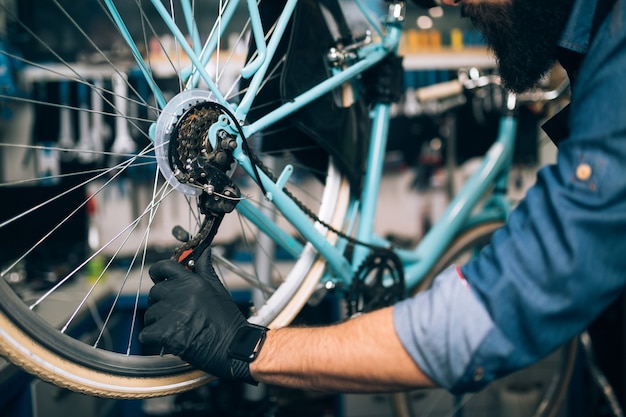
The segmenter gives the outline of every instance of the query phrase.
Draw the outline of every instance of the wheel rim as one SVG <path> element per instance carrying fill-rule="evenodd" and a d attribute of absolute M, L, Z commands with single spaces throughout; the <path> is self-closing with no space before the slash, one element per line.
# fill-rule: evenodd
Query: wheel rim
<path fill-rule="evenodd" d="M 158 113 L 158 98 L 142 96 L 139 81 L 126 76 L 126 65 L 116 66 L 107 58 L 103 74 L 81 76 L 84 67 L 71 65 L 53 51 L 60 64 L 47 72 L 45 88 L 38 84 L 32 101 L 37 125 L 49 122 L 45 115 L 51 108 L 60 122 L 69 114 L 75 124 L 82 123 L 85 114 L 94 120 L 100 111 L 104 116 L 102 130 L 131 130 L 133 143 L 117 141 L 118 137 L 109 136 L 101 150 L 80 148 L 78 132 L 69 148 L 59 143 L 1 144 L 15 154 L 20 148 L 72 159 L 60 164 L 60 173 L 52 170 L 49 175 L 12 178 L 0 176 L 0 190 L 9 200 L 36 193 L 20 189 L 45 184 L 56 193 L 20 209 L 21 213 L 3 213 L 0 219 L 0 233 L 6 238 L 20 228 L 25 228 L 33 216 L 45 217 L 61 206 L 65 212 L 24 245 L 15 238 L 15 246 L 23 246 L 17 254 L 1 259 L 0 305 L 3 320 L 16 325 L 15 334 L 4 334 L 0 348 L 12 361 L 43 378 L 79 391 L 117 397 L 151 396 L 189 388 L 212 378 L 194 371 L 175 357 L 163 357 L 137 344 L 136 339 L 150 281 L 147 273 L 148 265 L 157 259 L 171 256 L 174 240 L 158 226 L 162 216 L 176 217 L 171 225 L 186 223 L 192 230 L 198 216 L 193 199 L 174 191 L 157 174 L 149 130 Z M 272 298 L 262 297 L 250 320 L 273 327 L 287 325 L 311 295 L 324 271 L 324 264 L 310 244 L 302 244 L 297 260 L 289 259 L 289 274 L 273 269 L 269 272 L 276 284 Z M 304 169 L 285 186 L 313 210 L 325 222 L 341 230 L 350 192 L 349 183 L 330 162 L 323 183 L 319 182 L 320 173 L 306 174 Z M 112 309 L 96 311 L 102 304 L 117 306 L 125 304 L 123 314 L 132 317 L 133 324 L 124 323 L 123 331 L 127 339 L 121 347 L 105 346 L 110 335 L 99 329 L 87 344 L 76 340 L 73 335 L 84 326 L 111 326 L 122 321 Z M 245 224 L 244 251 L 250 252 L 257 239 L 250 231 L 250 223 L 235 213 L 229 223 Z M 53 245 L 66 257 L 53 265 L 32 261 Z M 89 383 L 79 374 L 87 371 L 97 373 L 91 379 L 120 375 L 119 379 L 98 393 L 100 382 Z M 123 209 L 135 211 L 125 222 L 126 226 L 113 227 L 124 220 L 112 209 L 130 195 L 134 200 L 124 202 Z M 138 392 L 134 387 L 143 377 L 157 381 L 160 377 L 173 379 Z M 61 322 L 47 315 L 51 308 L 74 303 Z M 82 247 L 76 250 L 63 239 L 53 239 L 55 235 L 75 234 Z M 269 156 L 280 172 L 283 165 L 295 162 L 289 155 Z M 80 20 L 68 8 L 57 10 L 78 28 Z M 91 111 L 83 106 L 84 87 L 88 87 L 87 108 L 99 102 L 103 109 Z M 57 378 L 54 373 L 65 374 L 63 367 L 79 367 L 74 377 L 67 375 Z M 20 23 L 36 42 L 44 42 L 32 27 Z M 40 280 L 41 288 L 32 291 L 22 280 Z M 243 181 L 242 188 L 251 193 L 254 188 L 235 172 L 234 179 Z M 167 64 L 180 74 L 183 67 L 174 59 Z M 141 115 L 127 116 L 121 124 L 117 113 L 126 114 L 138 110 Z M 28 73 L 38 78 L 45 67 L 36 67 Z M 16 107 L 27 106 L 15 95 Z M 119 91 L 124 91 L 131 99 L 121 100 Z M 224 265 L 217 261 L 216 268 L 226 274 Z M 146 10 L 137 15 L 146 24 Z M 45 353 L 32 355 L 35 345 Z M 245 292 L 255 285 L 243 282 Z M 123 393 L 125 379 L 129 379 L 127 393 Z M 99 54 L 102 49 L 92 44 L 92 50 Z M 74 253 L 84 253 L 81 259 L 74 259 Z M 83 295 L 74 299 L 80 285 Z M 295 169 L 306 168 L 301 160 Z M 77 223 L 83 224 L 86 229 L 78 231 Z M 265 131 L 265 138 L 278 133 Z M 225 239 L 234 233 L 228 228 Z M 249 138 L 251 146 L 259 139 Z M 12 11 L 7 10 L 11 18 L 16 18 Z M 218 260 L 226 255 L 215 253 Z M 115 281 L 122 287 L 112 288 Z M 145 61 L 156 61 L 152 56 Z"/>

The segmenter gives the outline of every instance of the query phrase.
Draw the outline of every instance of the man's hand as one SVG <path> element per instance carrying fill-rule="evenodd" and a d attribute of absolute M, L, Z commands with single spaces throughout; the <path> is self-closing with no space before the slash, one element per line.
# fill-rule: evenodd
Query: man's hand
<path fill-rule="evenodd" d="M 210 248 L 198 260 L 195 273 L 187 269 L 181 264 L 172 260 L 159 261 L 150 268 L 150 275 L 155 284 L 149 294 L 149 306 L 145 314 L 145 327 L 138 336 L 143 343 L 153 343 L 163 347 L 165 352 L 177 355 L 194 366 L 220 378 L 232 379 L 230 365 L 231 361 L 226 352 L 238 328 L 246 324 L 246 320 L 229 293 L 224 287 L 217 276 L 211 264 Z"/>

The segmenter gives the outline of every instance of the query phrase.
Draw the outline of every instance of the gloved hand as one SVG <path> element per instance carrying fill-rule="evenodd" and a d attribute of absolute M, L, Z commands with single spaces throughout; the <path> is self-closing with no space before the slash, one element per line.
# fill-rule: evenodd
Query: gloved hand
<path fill-rule="evenodd" d="M 150 268 L 150 275 L 155 284 L 149 292 L 149 306 L 144 316 L 145 327 L 138 336 L 142 343 L 153 343 L 163 347 L 165 352 L 174 354 L 198 368 L 212 375 L 222 378 L 233 379 L 230 368 L 231 359 L 228 357 L 227 350 L 238 328 L 247 322 L 243 315 L 227 290 L 223 286 L 212 267 L 210 249 L 207 249 L 196 264 L 196 272 L 192 272 L 174 260 L 159 261 Z"/>

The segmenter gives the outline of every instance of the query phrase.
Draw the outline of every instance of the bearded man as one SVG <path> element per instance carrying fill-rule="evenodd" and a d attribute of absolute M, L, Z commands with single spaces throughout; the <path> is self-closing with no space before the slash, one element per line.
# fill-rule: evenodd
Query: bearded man
<path fill-rule="evenodd" d="M 440 386 L 456 394 L 479 390 L 491 381 L 536 362 L 579 333 L 623 292 L 626 279 L 626 40 L 626 0 L 442 0 L 447 5 L 458 5 L 481 31 L 496 56 L 500 74 L 507 88 L 518 93 L 535 85 L 559 60 L 572 80 L 571 104 L 548 126 L 559 146 L 558 163 L 539 170 L 536 183 L 480 255 L 462 266 L 454 266 L 441 273 L 431 289 L 396 304 L 335 325 L 312 328 L 285 328 L 268 330 L 249 325 L 215 275 L 207 255 L 192 273 L 174 261 L 162 261 L 152 266 L 151 275 L 156 284 L 149 295 L 153 303 L 146 313 L 146 327 L 140 335 L 142 341 L 159 344 L 200 368 L 218 377 L 312 389 L 358 392 L 404 390 L 409 388 Z M 247 343 L 254 355 L 243 359 L 232 352 L 235 343 Z"/>

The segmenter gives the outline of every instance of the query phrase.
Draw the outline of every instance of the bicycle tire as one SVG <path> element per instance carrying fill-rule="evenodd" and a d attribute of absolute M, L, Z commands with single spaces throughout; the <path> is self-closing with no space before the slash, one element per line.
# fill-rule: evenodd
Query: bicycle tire
<path fill-rule="evenodd" d="M 101 352 L 62 333 L 33 312 L 18 298 L 5 280 L 0 280 L 0 352 L 13 363 L 41 379 L 74 391 L 96 396 L 123 399 L 138 399 L 177 393 L 191 389 L 208 382 L 214 378 L 191 368 L 174 357 L 132 357 L 105 351 Z M 272 328 L 286 325 L 295 317 L 314 291 L 325 268 L 325 263 L 309 246 L 306 250 L 307 258 L 302 258 L 304 263 L 298 267 L 302 269 L 303 277 L 286 297 L 287 302 L 279 308 L 275 317 L 265 324 Z M 339 227 L 338 221 L 343 221 L 339 207 L 328 222 Z M 330 200 L 339 201 L 346 198 L 335 196 Z M 347 180 L 343 178 L 342 185 L 347 188 Z"/>
<path fill-rule="evenodd" d="M 14 364 L 41 379 L 71 390 L 95 396 L 123 399 L 136 399 L 167 395 L 189 390 L 215 378 L 193 368 L 173 356 L 150 353 L 146 355 L 110 350 L 77 340 L 79 336 L 71 336 L 60 326 L 49 322 L 49 318 L 38 314 L 32 304 L 27 304 L 21 295 L 16 293 L 18 286 L 10 285 L 5 279 L 21 265 L 13 264 L 7 270 L 2 264 L 2 278 L 0 282 L 0 353 Z M 263 300 L 250 317 L 251 321 L 271 327 L 280 327 L 289 324 L 315 291 L 327 264 L 309 242 L 304 242 L 295 259 L 288 260 L 288 272 L 281 275 L 272 296 Z M 312 209 L 323 222 L 338 230 L 343 230 L 351 193 L 350 182 L 330 158 L 325 172 L 313 172 L 317 189 L 310 191 L 308 182 L 303 186 L 302 196 L 296 192 L 296 198 L 310 198 L 303 203 L 312 205 Z M 65 76 L 51 69 L 52 79 L 66 78 L 73 82 L 77 80 L 74 67 L 68 66 Z M 113 92 L 88 82 L 89 86 L 107 96 L 111 106 L 117 97 Z M 338 237 L 319 224 L 318 230 L 332 244 Z M 85 315 L 91 320 L 90 312 L 85 312 L 88 305 L 81 302 L 72 314 Z M 38 98 L 34 104 L 56 109 L 61 104 L 54 102 L 47 103 Z M 32 149 L 58 150 L 56 145 L 32 145 Z M 288 182 L 286 188 L 293 192 L 295 181 L 303 181 L 302 176 L 294 175 L 295 180 Z M 122 77 L 131 95 L 136 93 L 135 86 Z M 135 127 L 145 120 L 130 117 L 127 122 Z M 0 224 L 0 232 L 6 240 L 9 234 L 2 220 Z M 1 190 L 9 189 L 14 183 L 2 181 L 0 185 Z M 72 270 L 65 277 L 84 277 L 82 273 Z M 69 215 L 74 214 L 77 206 L 64 207 Z M 131 329 L 129 338 L 135 336 L 140 324 Z M 78 262 L 80 268 L 89 268 L 86 256 L 84 262 Z M 152 214 L 144 210 L 143 215 L 152 219 Z M 104 184 L 115 190 L 116 183 Z M 120 75 L 115 67 L 108 70 Z M 86 172 L 101 180 L 102 176 Z M 86 202 L 80 202 L 78 208 L 82 208 Z M 58 302 L 53 300 L 48 297 L 45 302 Z M 87 289 L 85 299 L 92 293 Z M 48 237 L 46 229 L 41 235 Z M 139 309 L 135 304 L 133 314 Z M 157 241 L 156 245 L 162 245 L 163 241 Z M 293 161 L 284 160 L 285 165 Z M 141 260 L 141 271 L 145 266 Z M 67 105 L 73 111 L 79 110 Z M 139 283 L 136 290 L 139 297 Z M 296 169 L 303 167 L 301 162 Z M 73 22 L 78 25 L 78 18 Z"/>
<path fill-rule="evenodd" d="M 555 356 L 561 356 L 556 359 L 557 363 L 553 368 L 553 373 L 541 387 L 536 402 L 528 410 L 524 410 L 524 403 L 516 403 L 515 416 L 527 415 L 531 417 L 555 417 L 566 396 L 569 383 L 573 371 L 578 339 L 574 338 L 552 355 L 550 360 L 555 360 Z M 502 393 L 506 385 L 524 377 L 524 373 L 533 371 L 528 369 L 519 371 L 512 375 L 501 380 L 494 382 L 483 391 L 463 398 L 459 397 L 455 398 L 446 391 L 440 389 L 428 390 L 428 395 L 423 391 L 419 393 L 421 399 L 424 395 L 438 397 L 450 406 L 446 410 L 437 408 L 437 412 L 460 413 L 487 415 L 491 413 L 497 413 L 497 407 L 506 407 L 505 394 Z M 416 293 L 430 287 L 438 273 L 450 265 L 462 262 L 459 258 L 469 251 L 479 250 L 489 242 L 493 233 L 504 224 L 500 221 L 489 221 L 471 227 L 459 235 L 450 245 L 427 276 L 416 289 Z M 404 393 L 392 394 L 390 402 L 393 413 L 396 417 L 411 417 L 418 415 L 413 411 L 411 393 Z M 469 409 L 473 403 L 480 403 L 480 409 Z M 534 368 L 542 367 L 544 365 L 538 364 Z M 522 411 L 530 411 L 526 415 Z M 433 408 L 439 407 L 433 404 Z M 531 392 L 536 395 L 535 391 Z"/>

